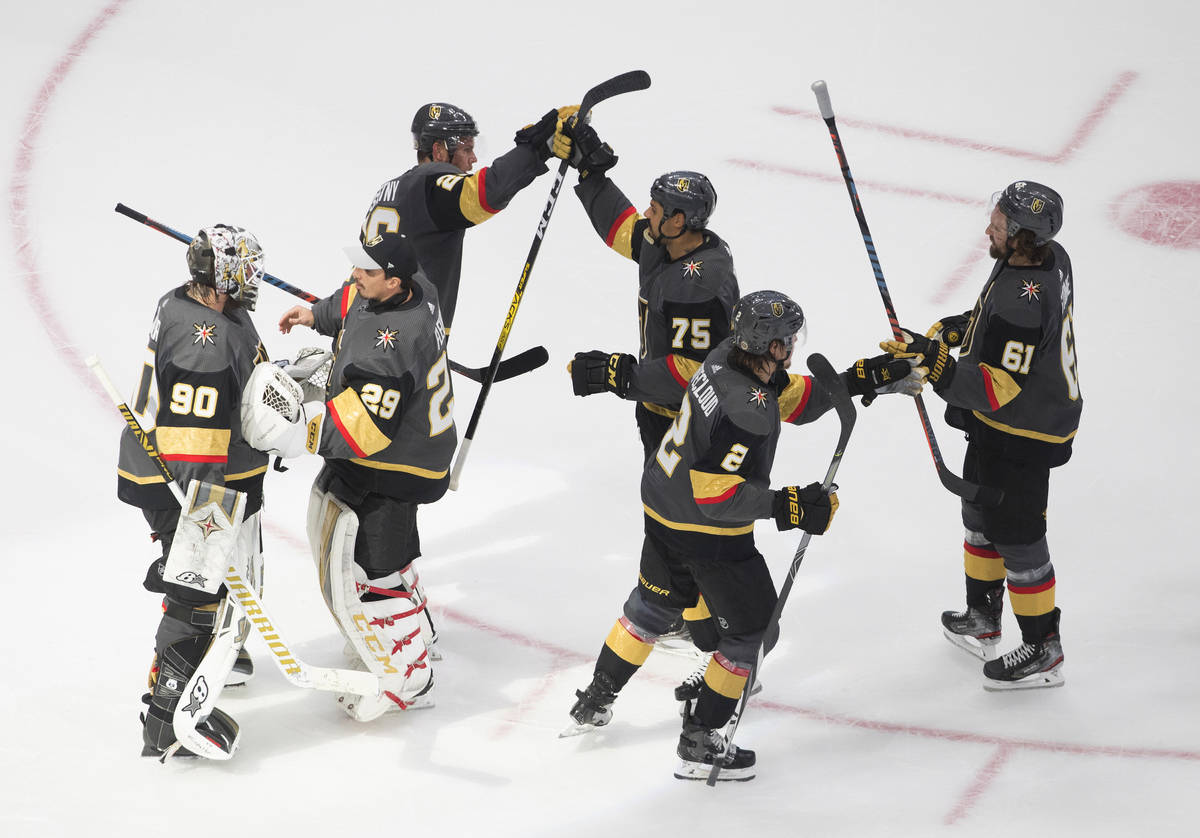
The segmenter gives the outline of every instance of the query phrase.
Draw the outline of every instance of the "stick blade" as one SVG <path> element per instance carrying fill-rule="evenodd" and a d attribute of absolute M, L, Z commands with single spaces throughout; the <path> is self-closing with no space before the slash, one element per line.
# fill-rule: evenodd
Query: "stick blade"
<path fill-rule="evenodd" d="M 580 119 L 584 119 L 593 106 L 600 102 L 617 95 L 649 88 L 652 83 L 649 74 L 643 70 L 632 70 L 609 79 L 588 90 L 584 97 L 580 107 Z"/>

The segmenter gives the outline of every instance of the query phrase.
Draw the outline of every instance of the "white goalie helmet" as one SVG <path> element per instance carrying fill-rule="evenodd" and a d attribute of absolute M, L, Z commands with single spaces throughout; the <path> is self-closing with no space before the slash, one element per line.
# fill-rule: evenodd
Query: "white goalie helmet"
<path fill-rule="evenodd" d="M 222 224 L 200 229 L 187 250 L 187 263 L 194 282 L 227 294 L 240 302 L 249 310 L 255 309 L 260 282 L 265 272 L 263 250 L 254 236 L 243 228 Z"/>

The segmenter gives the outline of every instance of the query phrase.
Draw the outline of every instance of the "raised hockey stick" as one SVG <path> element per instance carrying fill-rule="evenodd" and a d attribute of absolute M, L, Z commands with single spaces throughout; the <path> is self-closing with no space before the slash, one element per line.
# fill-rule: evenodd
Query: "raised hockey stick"
<path fill-rule="evenodd" d="M 818 101 L 820 113 L 828 129 L 862 237 L 894 336 L 900 339 L 901 329 L 868 226 L 837 128 L 831 101 L 825 81 L 819 80 L 810 85 Z M 965 500 L 986 506 L 995 506 L 1001 501 L 1003 494 L 1001 490 L 972 483 L 956 475 L 946 466 L 922 397 L 918 393 L 914 401 L 939 478 L 945 488 Z"/>
<path fill-rule="evenodd" d="M 834 480 L 856 421 L 856 411 L 850 395 L 841 376 L 835 372 L 830 363 L 824 356 L 814 353 L 807 360 L 808 366 L 819 384 L 830 394 L 840 425 L 838 441 L 822 485 L 825 490 L 835 489 Z M 798 570 L 803 560 L 812 535 L 806 531 L 800 540 L 764 635 L 764 641 L 777 631 L 783 609 L 788 599 Z M 731 745 L 765 656 L 765 645 L 760 643 L 756 661 L 751 669 L 735 711 L 726 727 L 725 738 L 726 750 Z M 721 768 L 720 761 L 716 760 L 707 780 L 709 787 L 716 784 Z"/>
<path fill-rule="evenodd" d="M 548 353 L 544 346 L 536 346 L 502 363 L 495 377 L 495 381 L 502 381 L 531 371 L 545 364 L 548 359 Z M 115 211 L 181 242 L 189 245 L 193 238 L 121 203 L 115 205 Z M 264 280 L 273 285 L 310 303 L 317 302 L 320 298 L 268 273 L 264 273 Z M 480 384 L 488 368 L 468 368 L 450 359 L 449 367 L 454 371 Z"/>
<path fill-rule="evenodd" d="M 229 592 L 266 643 L 272 653 L 272 659 L 289 682 L 298 687 L 364 695 L 378 695 L 381 690 L 378 677 L 368 672 L 316 666 L 306 663 L 293 654 L 255 591 L 255 586 L 246 579 L 242 568 L 231 566 L 225 571 L 224 580 Z M 176 483 L 169 467 L 128 406 L 117 392 L 112 382 L 96 356 L 89 356 L 85 362 L 100 382 L 148 456 L 155 464 L 175 498 L 186 509 L 186 498 L 180 486 Z"/>
<path fill-rule="evenodd" d="M 527 257 L 489 365 L 482 381 L 482 386 L 450 474 L 449 488 L 457 491 L 465 460 L 470 449 L 491 384 L 499 378 L 496 373 L 511 329 L 524 294 L 527 283 L 569 167 L 569 160 L 563 159 L 559 166 Z M 618 75 L 588 90 L 580 105 L 579 118 L 584 120 L 594 105 L 611 97 L 648 88 L 652 80 L 645 71 L 636 70 Z"/>

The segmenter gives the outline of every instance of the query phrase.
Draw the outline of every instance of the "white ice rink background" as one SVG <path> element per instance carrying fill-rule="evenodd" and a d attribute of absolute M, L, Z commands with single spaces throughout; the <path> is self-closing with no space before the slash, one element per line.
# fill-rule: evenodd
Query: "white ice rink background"
<path fill-rule="evenodd" d="M 0 834 L 7 836 L 285 834 L 453 836 L 834 835 L 1190 835 L 1200 812 L 1198 555 L 1188 526 L 1197 505 L 1195 334 L 1200 227 L 1194 3 L 959 3 L 555 4 L 122 0 L 36 4 L 5 0 L 0 15 L 0 138 L 8 221 L 0 235 L 6 305 L 3 522 L 4 586 Z M 711 226 L 732 244 L 742 289 L 778 288 L 800 300 L 810 321 L 809 346 L 843 368 L 889 334 L 885 314 L 810 83 L 825 78 L 900 322 L 918 328 L 971 306 L 988 269 L 984 231 L 990 192 L 1022 177 L 1054 185 L 1066 198 L 1062 241 L 1073 257 L 1084 413 L 1072 463 L 1053 473 L 1048 523 L 1066 658 L 1064 689 L 1007 694 L 983 692 L 978 666 L 940 637 L 939 612 L 962 604 L 961 533 L 955 499 L 939 486 L 913 407 L 891 396 L 862 411 L 839 477 L 841 508 L 830 534 L 814 539 L 783 617 L 783 637 L 737 739 L 758 751 L 759 778 L 713 789 L 671 778 L 679 720 L 669 692 L 691 664 L 656 653 L 618 699 L 613 724 L 589 738 L 555 738 L 634 579 L 640 542 L 639 450 L 630 404 L 573 397 L 563 366 L 577 349 L 636 350 L 636 267 L 602 247 L 570 189 L 563 191 L 509 342 L 509 352 L 544 343 L 550 364 L 493 389 L 458 491 L 422 511 L 423 573 L 442 632 L 436 709 L 358 725 L 334 707 L 331 695 L 290 688 L 253 639 L 257 678 L 220 702 L 243 726 L 243 747 L 228 764 L 142 760 L 137 714 L 159 608 L 139 584 L 153 554 L 140 513 L 114 499 L 118 417 L 81 364 L 95 352 L 125 392 L 133 385 L 155 299 L 186 277 L 183 246 L 112 212 L 119 200 L 186 233 L 222 221 L 256 232 L 275 276 L 324 296 L 347 274 L 343 255 L 378 184 L 411 166 L 408 123 L 422 101 L 453 101 L 472 112 L 484 130 L 482 164 L 510 148 L 512 132 L 611 74 L 645 68 L 654 86 L 596 107 L 593 124 L 622 158 L 611 176 L 642 210 L 652 177 L 674 167 L 708 172 L 721 194 Z M 313 663 L 340 665 L 341 641 L 320 597 L 303 533 L 304 503 L 317 460 L 268 476 L 266 519 L 267 604 L 295 650 Z M 488 361 L 552 180 L 545 176 L 468 237 L 452 354 L 471 367 Z M 834 417 L 783 430 L 774 485 L 820 479 L 837 433 Z M 272 324 L 295 299 L 264 285 L 255 319 L 274 358 L 322 341 L 311 333 L 280 337 Z M 779 582 L 798 540 L 764 522 L 757 540 Z M 964 443 L 926 396 L 947 461 L 958 471 Z M 455 379 L 460 432 L 479 388 Z M 1019 635 L 1007 613 L 1005 649 Z"/>

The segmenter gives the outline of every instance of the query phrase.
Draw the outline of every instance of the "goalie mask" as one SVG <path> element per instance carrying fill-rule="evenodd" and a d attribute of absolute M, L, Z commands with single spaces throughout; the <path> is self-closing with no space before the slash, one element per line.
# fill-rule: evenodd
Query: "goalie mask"
<path fill-rule="evenodd" d="M 252 234 L 240 227 L 220 224 L 201 230 L 188 247 L 187 261 L 192 280 L 199 285 L 212 288 L 238 301 L 249 310 L 255 309 L 260 282 L 264 273 L 262 248 Z"/>

